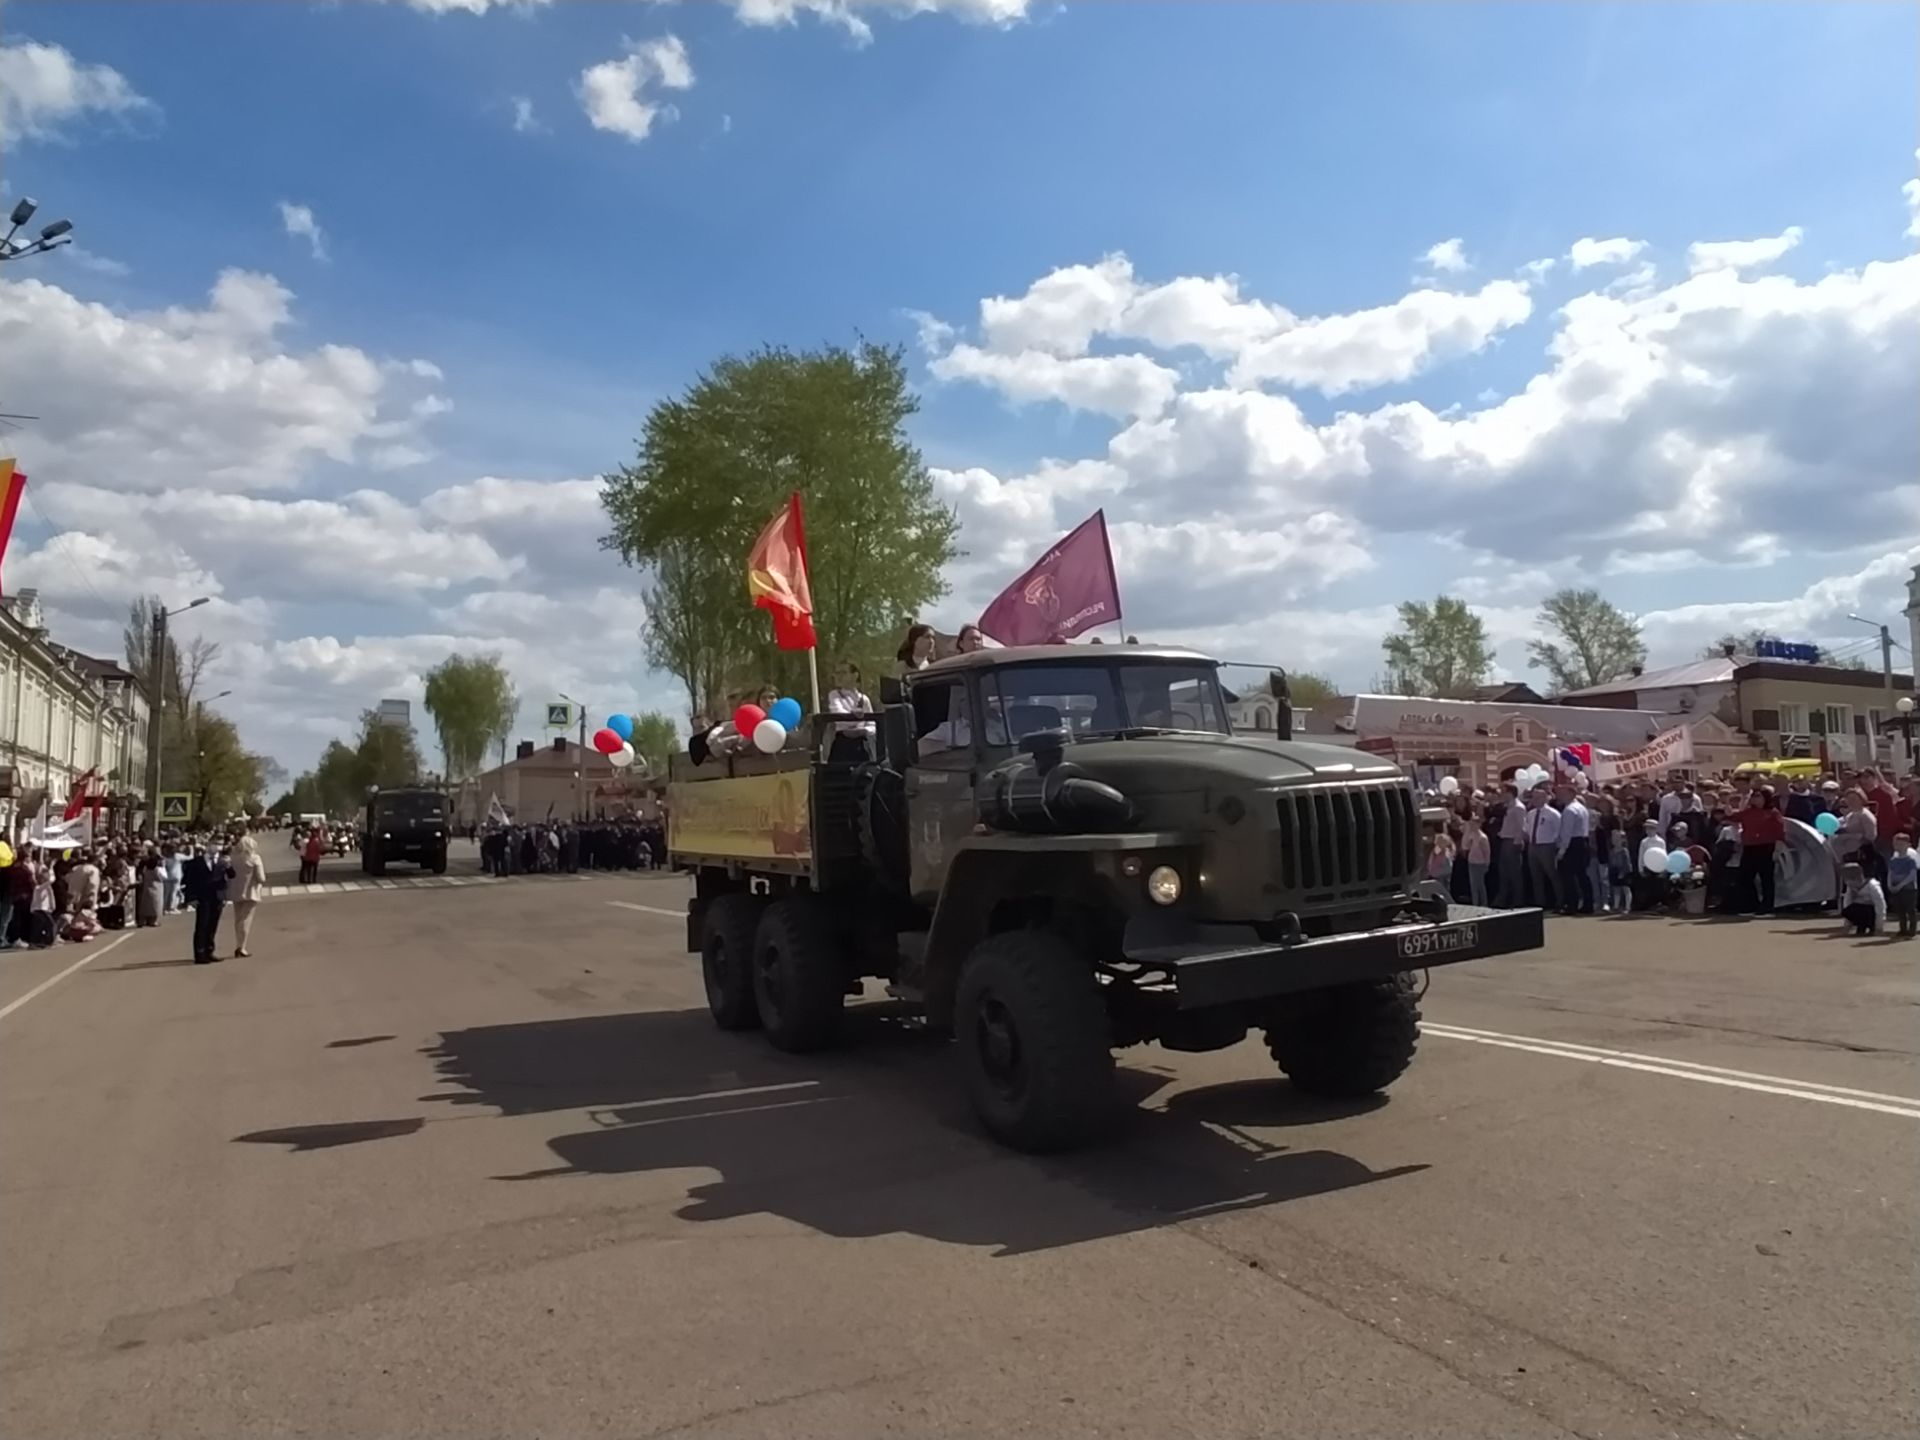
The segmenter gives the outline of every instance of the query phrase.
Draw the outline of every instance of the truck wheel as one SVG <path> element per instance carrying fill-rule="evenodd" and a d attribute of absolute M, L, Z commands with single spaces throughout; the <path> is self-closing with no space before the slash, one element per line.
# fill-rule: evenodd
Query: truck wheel
<path fill-rule="evenodd" d="M 1417 1046 L 1421 1014 L 1411 976 L 1403 973 L 1385 980 L 1335 987 L 1302 995 L 1264 1032 L 1271 1056 L 1295 1087 L 1306 1094 L 1330 1098 L 1360 1098 L 1384 1089 L 1407 1070 Z"/>
<path fill-rule="evenodd" d="M 438 875 L 446 874 L 448 867 L 448 856 L 447 851 L 443 849 L 433 856 L 430 867 L 433 874 Z"/>
<path fill-rule="evenodd" d="M 969 1097 L 984 1126 L 999 1140 L 1017 1149 L 1038 1153 L 1067 1149 L 1100 1136 L 1110 1126 L 1115 1110 L 1114 1068 L 1109 1021 L 1101 988 L 1083 957 L 1063 937 L 1025 929 L 992 936 L 976 947 L 961 969 L 955 998 L 954 1027 Z"/>
<path fill-rule="evenodd" d="M 368 874 L 377 877 L 384 877 L 386 868 L 384 857 L 378 854 L 370 854 L 367 865 Z"/>
<path fill-rule="evenodd" d="M 753 983 L 753 949 L 760 907 L 749 895 L 720 895 L 707 904 L 702 933 L 702 972 L 711 1016 L 719 1029 L 730 1031 L 748 1030 L 760 1024 Z"/>
<path fill-rule="evenodd" d="M 841 941 L 821 904 L 808 897 L 795 897 L 770 904 L 760 917 L 753 944 L 752 988 L 761 1024 L 770 1042 L 778 1049 L 798 1053 L 823 1048 L 834 1040 L 844 1003 L 847 977 Z"/>

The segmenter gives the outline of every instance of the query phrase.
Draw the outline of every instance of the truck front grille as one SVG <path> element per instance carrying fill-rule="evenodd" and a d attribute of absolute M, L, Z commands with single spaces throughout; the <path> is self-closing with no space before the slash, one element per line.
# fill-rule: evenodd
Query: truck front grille
<path fill-rule="evenodd" d="M 1410 787 L 1403 781 L 1311 787 L 1282 792 L 1278 797 L 1278 866 L 1280 883 L 1287 889 L 1330 891 L 1403 882 L 1419 868 L 1420 825 Z"/>

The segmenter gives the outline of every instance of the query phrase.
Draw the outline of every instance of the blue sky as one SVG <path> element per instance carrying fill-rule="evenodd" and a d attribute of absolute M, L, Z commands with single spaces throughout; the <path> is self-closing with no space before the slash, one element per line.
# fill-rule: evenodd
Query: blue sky
<path fill-rule="evenodd" d="M 1593 583 L 1649 619 L 1657 659 L 1745 621 L 1840 638 L 1849 605 L 1894 612 L 1920 530 L 1913 428 L 1915 277 L 1909 212 L 1920 24 L 1913 6 L 1520 6 L 1042 3 L 1001 0 L 855 5 L 863 38 L 834 3 L 551 3 L 433 12 L 451 3 L 5 4 L 6 187 L 74 219 L 81 250 L 14 264 L 0 293 L 0 408 L 51 417 L 10 437 L 37 489 L 7 579 L 38 582 L 61 622 L 97 642 L 135 588 L 212 585 L 240 720 L 291 765 L 454 643 L 502 649 L 533 701 L 559 685 L 622 705 L 674 699 L 638 659 L 639 579 L 596 554 L 589 477 L 627 458 L 646 409 L 726 350 L 872 336 L 913 346 L 924 405 L 915 433 L 966 525 L 948 621 L 973 613 L 1037 546 L 1034 533 L 1107 504 L 1136 628 L 1320 667 L 1359 685 L 1376 671 L 1382 605 L 1460 587 L 1488 609 L 1506 670 L 1523 674 L 1528 612 L 1557 583 Z M 1078 334 L 1041 306 L 989 335 L 980 304 L 1064 273 L 1048 294 L 1113 298 L 1102 258 L 1125 253 L 1135 309 L 1167 282 L 1237 276 L 1234 300 L 1281 308 L 1287 358 L 1263 374 L 1240 342 L 1210 351 L 1174 289 L 1158 329 L 1113 315 Z M 587 75 L 633 54 L 655 115 L 644 139 L 593 125 Z M 420 563 L 368 600 L 349 547 L 372 526 Z M 1356 351 L 1314 321 L 1400 305 Z M 97 336 L 103 316 L 149 327 L 145 368 Z M 1691 256 L 1692 244 L 1788 237 L 1767 258 Z M 1634 241 L 1630 257 L 1574 267 L 1568 251 L 1578 239 Z M 252 410 L 244 393 L 282 360 L 305 371 Z M 1561 388 L 1549 417 L 1501 404 L 1550 379 Z M 691 74 L 674 89 L 651 58 L 670 35 Z M 309 209 L 326 253 L 284 227 L 283 201 Z M 1148 396 L 1113 399 L 1109 358 Z M 278 457 L 256 477 L 234 458 L 264 444 Z M 1665 378 L 1649 382 L 1631 356 L 1651 345 Z M 332 561 L 281 553 L 303 531 Z M 1459 266 L 1419 258 L 1457 236 Z M 1094 465 L 1057 484 L 1045 461 Z M 342 381 L 335 346 L 370 367 Z M 210 302 L 223 270 L 253 277 Z M 55 84 L 56 49 L 83 84 Z"/>

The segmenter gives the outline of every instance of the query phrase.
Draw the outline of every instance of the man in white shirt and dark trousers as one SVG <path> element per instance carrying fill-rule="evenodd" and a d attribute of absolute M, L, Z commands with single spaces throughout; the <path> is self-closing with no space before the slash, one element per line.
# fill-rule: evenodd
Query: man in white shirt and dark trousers
<path fill-rule="evenodd" d="M 1562 913 L 1592 915 L 1595 905 L 1591 866 L 1591 815 L 1578 794 L 1563 786 L 1556 794 L 1560 807 L 1557 846 L 1557 859 Z"/>
<path fill-rule="evenodd" d="M 1509 785 L 1498 837 L 1499 843 L 1498 902 L 1502 909 L 1520 909 L 1526 903 L 1525 868 L 1525 840 L 1527 811 L 1521 798 L 1513 786 Z"/>
<path fill-rule="evenodd" d="M 1561 826 L 1561 814 L 1548 801 L 1548 789 L 1543 785 L 1527 794 L 1523 821 L 1527 871 L 1532 887 L 1534 904 L 1546 909 L 1557 909 L 1559 905 L 1558 869 L 1559 863 L 1558 845 Z"/>

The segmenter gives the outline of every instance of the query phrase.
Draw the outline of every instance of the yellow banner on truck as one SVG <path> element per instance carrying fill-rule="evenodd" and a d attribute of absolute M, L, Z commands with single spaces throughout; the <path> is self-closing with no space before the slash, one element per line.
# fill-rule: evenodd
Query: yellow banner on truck
<path fill-rule="evenodd" d="M 810 859 L 809 771 L 802 769 L 790 772 L 671 784 L 668 796 L 668 851 L 674 853 L 742 859 Z"/>

